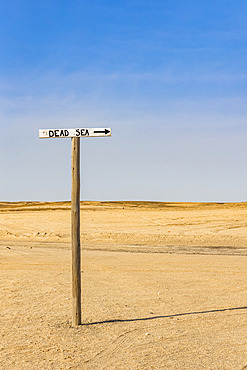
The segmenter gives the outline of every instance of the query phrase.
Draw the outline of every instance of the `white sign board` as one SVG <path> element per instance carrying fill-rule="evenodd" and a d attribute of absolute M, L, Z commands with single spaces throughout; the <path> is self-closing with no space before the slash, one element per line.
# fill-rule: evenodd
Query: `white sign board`
<path fill-rule="evenodd" d="M 83 137 L 104 137 L 111 136 L 111 128 L 77 128 L 75 129 L 40 129 L 39 132 L 39 138 L 64 138 Z"/>

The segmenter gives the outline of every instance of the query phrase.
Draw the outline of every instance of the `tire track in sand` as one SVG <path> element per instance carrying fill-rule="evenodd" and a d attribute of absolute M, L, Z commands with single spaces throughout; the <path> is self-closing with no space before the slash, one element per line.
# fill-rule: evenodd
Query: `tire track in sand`
<path fill-rule="evenodd" d="M 133 333 L 139 330 L 143 330 L 144 329 L 139 329 L 137 328 L 130 331 L 125 332 L 121 334 L 109 345 L 105 348 L 101 350 L 97 353 L 91 358 L 85 361 L 84 362 L 85 365 L 89 365 L 91 369 L 92 368 L 96 368 L 97 364 L 98 366 L 99 364 L 101 369 L 107 368 L 107 364 L 108 360 L 113 358 L 114 353 L 118 353 L 123 349 L 125 350 L 129 348 L 133 343 Z"/>

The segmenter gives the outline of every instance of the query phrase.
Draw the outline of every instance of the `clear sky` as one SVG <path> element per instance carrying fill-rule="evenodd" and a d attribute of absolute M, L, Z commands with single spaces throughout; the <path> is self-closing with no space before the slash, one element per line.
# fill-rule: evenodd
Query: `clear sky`
<path fill-rule="evenodd" d="M 112 138 L 81 138 L 81 199 L 98 200 L 222 201 L 247 201 L 247 0 L 199 0 L 89 0 L 2 0 L 0 5 L 0 200 L 69 200 L 71 188 L 70 169 L 71 139 L 38 140 L 38 128 L 112 127 Z"/>

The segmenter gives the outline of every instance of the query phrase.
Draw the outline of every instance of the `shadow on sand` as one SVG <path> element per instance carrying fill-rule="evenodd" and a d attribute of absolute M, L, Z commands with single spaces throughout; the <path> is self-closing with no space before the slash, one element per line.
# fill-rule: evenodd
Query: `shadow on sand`
<path fill-rule="evenodd" d="M 163 315 L 147 317 L 142 318 L 124 319 L 113 319 L 95 322 L 81 324 L 84 326 L 95 325 L 113 323 L 119 323 L 132 322 L 145 321 L 159 319 L 169 318 L 185 316 L 192 315 L 196 315 L 212 313 L 224 312 L 228 311 L 247 310 L 247 307 L 235 307 L 231 308 L 217 309 L 202 311 L 196 311 L 192 312 L 182 313 L 167 315 Z"/>

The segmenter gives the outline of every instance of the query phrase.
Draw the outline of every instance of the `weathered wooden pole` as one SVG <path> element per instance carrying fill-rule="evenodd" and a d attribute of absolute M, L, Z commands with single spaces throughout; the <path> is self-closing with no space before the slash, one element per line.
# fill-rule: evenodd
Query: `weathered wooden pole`
<path fill-rule="evenodd" d="M 111 128 L 77 128 L 73 129 L 39 129 L 39 138 L 72 138 L 72 183 L 71 206 L 71 234 L 72 256 L 72 325 L 77 326 L 81 324 L 81 261 L 80 238 L 80 137 L 107 137 L 111 136 Z"/>
<path fill-rule="evenodd" d="M 72 182 L 71 205 L 71 233 L 72 255 L 72 325 L 77 326 L 81 324 L 81 261 L 80 238 L 80 137 L 72 137 L 72 160 L 71 164 L 72 176 Z"/>

